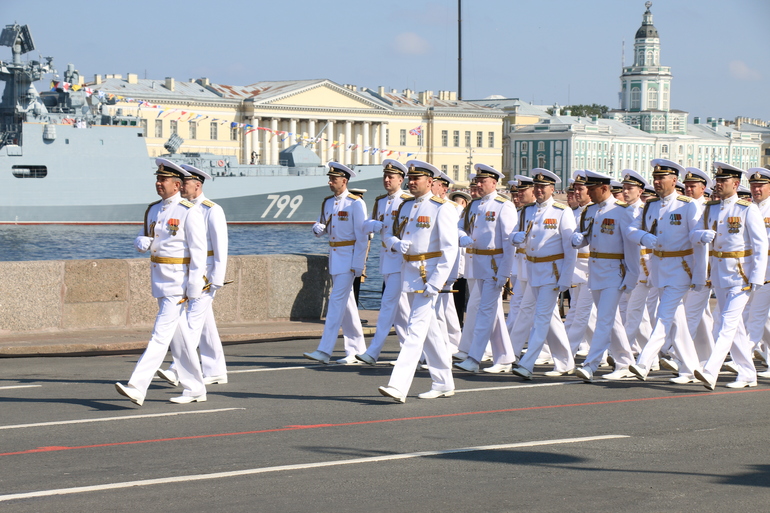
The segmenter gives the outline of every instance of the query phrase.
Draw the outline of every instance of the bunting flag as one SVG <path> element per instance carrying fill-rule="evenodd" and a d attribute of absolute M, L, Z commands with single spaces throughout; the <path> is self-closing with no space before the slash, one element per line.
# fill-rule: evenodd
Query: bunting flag
<path fill-rule="evenodd" d="M 421 125 L 417 127 L 410 130 L 409 133 L 411 135 L 421 136 L 422 134 L 422 129 Z"/>

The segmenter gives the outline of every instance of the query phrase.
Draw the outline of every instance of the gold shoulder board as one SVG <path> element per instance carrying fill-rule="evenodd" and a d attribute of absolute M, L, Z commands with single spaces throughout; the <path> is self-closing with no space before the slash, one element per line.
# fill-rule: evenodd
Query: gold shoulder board
<path fill-rule="evenodd" d="M 412 195 L 404 193 L 404 194 L 401 195 L 401 199 L 403 200 L 414 199 L 414 198 Z"/>
<path fill-rule="evenodd" d="M 621 207 L 623 208 L 627 208 L 629 205 L 627 203 L 619 201 L 616 201 L 616 205 Z"/>
<path fill-rule="evenodd" d="M 567 208 L 567 206 L 561 203 L 555 202 L 554 201 L 553 206 L 554 208 L 561 209 L 563 210 Z"/>
<path fill-rule="evenodd" d="M 211 208 L 211 207 L 215 206 L 215 203 L 207 199 L 201 203 L 207 207 Z"/>
<path fill-rule="evenodd" d="M 686 202 L 688 203 L 692 201 L 692 198 L 683 195 L 679 195 L 677 198 L 679 201 Z"/>
<path fill-rule="evenodd" d="M 360 197 L 355 195 L 349 192 L 348 197 L 355 200 L 357 199 L 361 199 Z"/>
<path fill-rule="evenodd" d="M 430 200 L 440 204 L 442 204 L 446 203 L 447 200 L 440 198 L 434 195 L 434 196 L 431 197 Z"/>
<path fill-rule="evenodd" d="M 191 208 L 194 207 L 194 204 L 186 200 L 181 200 L 179 203 L 187 208 Z"/>
<path fill-rule="evenodd" d="M 379 200 L 384 198 L 387 197 L 387 194 L 383 194 L 383 195 L 378 196 L 375 198 L 375 202 L 379 201 Z"/>
<path fill-rule="evenodd" d="M 503 203 L 504 203 L 510 200 L 504 196 L 498 195 L 495 197 L 495 201 L 497 201 Z"/>
<path fill-rule="evenodd" d="M 716 205 L 721 203 L 721 201 L 719 200 L 711 200 L 706 202 L 706 205 Z"/>
<path fill-rule="evenodd" d="M 660 198 L 658 197 L 654 197 L 649 199 L 645 202 L 648 203 L 653 202 L 660 201 Z"/>
<path fill-rule="evenodd" d="M 752 205 L 752 202 L 745 199 L 741 199 L 737 201 L 736 200 L 736 204 L 748 207 Z"/>

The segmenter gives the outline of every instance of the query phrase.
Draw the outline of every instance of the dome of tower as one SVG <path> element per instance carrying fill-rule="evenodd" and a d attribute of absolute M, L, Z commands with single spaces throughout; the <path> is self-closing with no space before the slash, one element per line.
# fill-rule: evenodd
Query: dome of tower
<path fill-rule="evenodd" d="M 659 38 L 658 31 L 654 26 L 652 22 L 652 15 L 650 9 L 652 2 L 648 1 L 645 5 L 647 9 L 643 17 L 643 22 L 641 26 L 636 33 L 635 38 L 638 39 Z"/>

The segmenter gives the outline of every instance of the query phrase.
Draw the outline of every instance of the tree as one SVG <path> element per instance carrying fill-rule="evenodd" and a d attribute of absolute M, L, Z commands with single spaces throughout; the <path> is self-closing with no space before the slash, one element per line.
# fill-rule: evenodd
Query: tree
<path fill-rule="evenodd" d="M 565 106 L 561 108 L 561 114 L 565 115 L 566 111 L 570 111 L 570 116 L 585 117 L 595 116 L 602 117 L 609 111 L 609 106 L 594 104 L 588 105 L 577 105 Z M 554 115 L 554 109 L 550 107 L 547 111 L 550 115 Z"/>

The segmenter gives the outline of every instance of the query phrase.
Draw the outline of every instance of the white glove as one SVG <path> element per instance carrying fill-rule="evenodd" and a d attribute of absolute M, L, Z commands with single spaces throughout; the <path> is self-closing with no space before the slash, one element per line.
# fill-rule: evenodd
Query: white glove
<path fill-rule="evenodd" d="M 146 252 L 150 247 L 153 239 L 151 237 L 139 236 L 135 239 L 134 244 L 135 248 L 140 252 Z"/>
<path fill-rule="evenodd" d="M 636 282 L 631 283 L 626 280 L 624 280 L 619 288 L 619 290 L 620 290 L 627 294 L 630 294 L 633 290 L 635 288 Z"/>
<path fill-rule="evenodd" d="M 363 273 L 363 269 L 361 268 L 354 268 L 350 270 L 354 273 L 355 278 L 356 277 L 361 277 Z"/>
<path fill-rule="evenodd" d="M 382 222 L 375 219 L 369 219 L 371 220 L 366 220 L 363 224 L 365 232 L 369 233 L 378 232 L 381 230 L 384 224 Z"/>
<path fill-rule="evenodd" d="M 583 233 L 575 231 L 573 234 L 571 241 L 573 247 L 576 248 L 580 247 L 584 240 L 584 236 Z"/>
<path fill-rule="evenodd" d="M 526 232 L 525 232 L 517 231 L 519 232 L 514 232 L 510 237 L 510 241 L 512 245 L 517 245 L 523 243 L 526 237 Z"/>
<path fill-rule="evenodd" d="M 571 277 L 568 279 L 560 279 L 557 285 L 559 289 L 559 292 L 564 292 L 570 288 L 571 284 Z"/>
<path fill-rule="evenodd" d="M 704 290 L 705 286 L 705 284 L 696 284 L 692 285 L 692 290 L 695 292 L 700 292 Z"/>
<path fill-rule="evenodd" d="M 715 231 L 711 230 L 703 230 L 702 232 L 701 239 L 701 243 L 706 244 L 710 243 L 715 239 L 716 233 Z"/>
<path fill-rule="evenodd" d="M 466 247 L 470 246 L 473 242 L 473 241 L 472 237 L 466 235 L 459 238 L 459 246 L 462 247 Z"/>
<path fill-rule="evenodd" d="M 425 287 L 423 295 L 429 298 L 437 296 L 439 292 L 437 288 L 436 288 L 430 284 L 426 284 Z"/>
<path fill-rule="evenodd" d="M 312 230 L 315 235 L 319 236 L 323 234 L 326 228 L 325 224 L 315 222 L 313 226 Z"/>
<path fill-rule="evenodd" d="M 406 254 L 412 243 L 411 241 L 407 240 L 399 240 L 393 244 L 392 249 L 394 249 L 399 252 L 403 254 Z"/>
<path fill-rule="evenodd" d="M 497 275 L 493 277 L 494 282 L 497 287 L 500 288 L 504 287 L 507 281 L 507 277 L 497 276 Z"/>
<path fill-rule="evenodd" d="M 642 245 L 648 248 L 654 248 L 657 244 L 657 237 L 650 233 L 648 233 L 642 236 L 640 241 Z"/>

